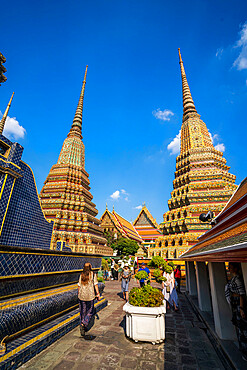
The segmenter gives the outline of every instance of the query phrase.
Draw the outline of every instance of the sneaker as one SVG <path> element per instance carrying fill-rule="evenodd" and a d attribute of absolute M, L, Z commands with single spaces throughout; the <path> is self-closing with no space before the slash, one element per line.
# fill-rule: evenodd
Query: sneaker
<path fill-rule="evenodd" d="M 80 327 L 80 332 L 81 336 L 85 336 L 85 329 L 84 325 L 81 324 Z"/>

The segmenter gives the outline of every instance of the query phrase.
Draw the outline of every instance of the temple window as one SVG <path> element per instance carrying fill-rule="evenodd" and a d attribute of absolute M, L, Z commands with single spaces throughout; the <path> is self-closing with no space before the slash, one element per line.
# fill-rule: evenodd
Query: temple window
<path fill-rule="evenodd" d="M 181 247 L 183 242 L 181 238 L 179 241 L 179 244 Z"/>
<path fill-rule="evenodd" d="M 173 213 L 172 215 L 172 220 L 174 220 L 175 219 L 175 215 Z"/>
<path fill-rule="evenodd" d="M 187 216 L 187 211 L 185 209 L 184 214 L 185 219 Z"/>
<path fill-rule="evenodd" d="M 165 247 L 168 247 L 168 241 L 165 241 Z"/>
<path fill-rule="evenodd" d="M 180 218 L 181 217 L 180 212 L 178 212 L 177 217 L 178 218 Z"/>
<path fill-rule="evenodd" d="M 169 216 L 167 216 L 167 221 L 169 221 Z"/>
<path fill-rule="evenodd" d="M 173 246 L 175 246 L 175 240 L 173 240 L 171 244 Z"/>

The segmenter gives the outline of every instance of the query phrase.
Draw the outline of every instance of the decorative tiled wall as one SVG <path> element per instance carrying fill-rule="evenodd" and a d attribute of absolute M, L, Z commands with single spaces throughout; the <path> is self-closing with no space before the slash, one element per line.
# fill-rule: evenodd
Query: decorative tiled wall
<path fill-rule="evenodd" d="M 9 147 L 5 155 L 0 155 L 0 244 L 20 247 L 39 248 L 49 249 L 50 245 L 53 226 L 53 222 L 48 222 L 45 218 L 39 200 L 34 177 L 31 168 L 21 160 L 23 148 L 20 144 L 11 142 L 1 134 L 0 137 L 0 145 L 1 141 Z"/>
<path fill-rule="evenodd" d="M 101 264 L 101 257 L 72 255 L 58 254 L 50 254 L 19 252 L 0 252 L 0 276 L 11 276 L 15 275 L 22 276 L 33 274 L 41 274 L 62 271 L 67 271 L 82 270 L 85 262 L 90 262 L 94 268 L 99 268 Z"/>

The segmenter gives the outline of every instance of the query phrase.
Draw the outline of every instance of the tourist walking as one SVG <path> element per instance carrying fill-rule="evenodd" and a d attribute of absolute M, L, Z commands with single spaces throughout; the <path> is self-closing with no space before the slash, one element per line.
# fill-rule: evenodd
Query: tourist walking
<path fill-rule="evenodd" d="M 127 301 L 128 301 L 128 297 L 129 293 L 128 292 L 129 284 L 131 277 L 131 272 L 128 264 L 125 264 L 122 272 L 121 273 L 121 287 L 123 295 L 123 298 Z"/>
<path fill-rule="evenodd" d="M 84 267 L 79 279 L 78 286 L 79 309 L 80 311 L 80 330 L 81 336 L 84 336 L 91 318 L 94 312 L 94 308 L 95 290 L 96 292 L 96 296 L 99 301 L 100 296 L 99 291 L 97 278 L 96 274 L 93 273 L 91 263 L 85 263 Z"/>
<path fill-rule="evenodd" d="M 247 315 L 246 294 L 244 284 L 242 278 L 240 274 L 240 264 L 234 262 L 230 262 L 228 268 L 231 275 L 231 280 L 227 284 L 225 288 L 225 295 L 228 302 L 231 306 L 232 312 L 232 322 L 236 328 L 237 336 L 239 344 L 239 348 L 242 353 L 242 358 L 247 361 Z"/>
<path fill-rule="evenodd" d="M 179 264 L 174 271 L 174 274 L 175 280 L 177 284 L 177 290 L 180 294 L 181 290 L 180 292 L 181 276 L 181 267 Z"/>
<path fill-rule="evenodd" d="M 138 272 L 143 271 L 147 272 L 148 276 L 148 279 L 151 283 L 151 274 L 149 268 L 148 270 L 148 266 L 147 268 L 144 262 L 142 263 L 141 264 L 141 268 L 139 268 Z M 139 281 L 140 285 L 140 287 L 143 287 L 145 284 L 145 280 L 148 280 L 144 278 Z"/>
<path fill-rule="evenodd" d="M 110 257 L 111 263 L 111 280 L 114 280 L 114 267 L 115 263 L 114 259 Z"/>
<path fill-rule="evenodd" d="M 163 275 L 166 279 L 166 281 L 164 282 L 162 282 L 164 299 L 168 302 L 167 306 L 168 310 L 170 307 L 174 308 L 175 311 L 178 311 L 178 298 L 175 286 L 175 283 L 174 272 L 169 273 L 165 271 Z"/>
<path fill-rule="evenodd" d="M 113 272 L 113 276 L 114 280 L 118 280 L 118 272 L 119 268 L 118 264 L 115 263 L 114 265 Z"/>

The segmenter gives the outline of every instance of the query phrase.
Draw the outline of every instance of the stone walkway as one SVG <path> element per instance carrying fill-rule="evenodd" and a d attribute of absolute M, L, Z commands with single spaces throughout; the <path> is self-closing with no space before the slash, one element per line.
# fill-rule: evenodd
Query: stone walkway
<path fill-rule="evenodd" d="M 122 308 L 125 303 L 120 295 L 120 282 L 110 281 L 106 283 L 104 296 L 108 299 L 109 306 L 99 312 L 90 333 L 94 338 L 80 338 L 79 327 L 73 330 L 21 367 L 30 370 L 44 369 L 63 370 L 79 370 L 132 369 L 154 370 L 195 369 L 224 369 L 224 368 L 205 332 L 204 324 L 198 320 L 186 298 L 183 294 L 179 295 L 181 307 L 180 312 L 173 312 L 169 311 L 166 315 L 166 338 L 165 343 L 157 345 L 142 342 L 136 343 L 126 338 L 124 333 L 125 321 Z M 131 287 L 136 284 L 132 281 Z"/>

